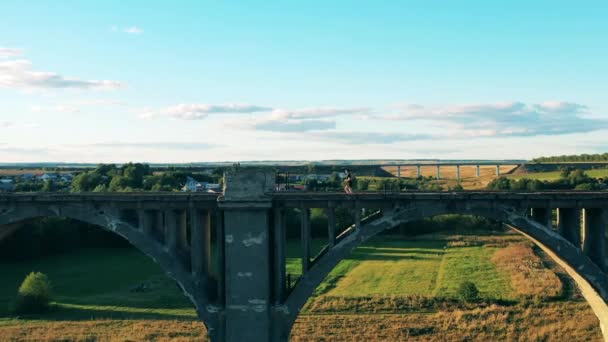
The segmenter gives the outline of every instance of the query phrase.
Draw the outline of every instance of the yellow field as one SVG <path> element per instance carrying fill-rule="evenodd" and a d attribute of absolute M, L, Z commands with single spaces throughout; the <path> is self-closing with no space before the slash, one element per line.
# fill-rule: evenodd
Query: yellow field
<path fill-rule="evenodd" d="M 473 165 L 465 165 L 460 167 L 461 177 L 462 180 L 469 178 L 477 178 L 476 173 L 476 167 Z M 456 179 L 457 170 L 456 166 L 441 166 L 441 177 L 445 179 Z M 492 178 L 496 176 L 496 166 L 490 165 L 480 165 L 480 177 L 483 178 L 490 176 Z M 417 177 L 417 167 L 415 166 L 401 166 L 401 177 L 413 178 Z M 429 176 L 436 177 L 437 173 L 437 169 L 436 166 L 421 166 L 421 172 L 422 176 L 427 177 Z M 518 165 L 502 165 L 500 168 L 501 175 L 507 173 L 513 170 Z M 384 170 L 396 176 L 397 176 L 397 166 L 391 166 L 387 167 L 383 167 Z"/>

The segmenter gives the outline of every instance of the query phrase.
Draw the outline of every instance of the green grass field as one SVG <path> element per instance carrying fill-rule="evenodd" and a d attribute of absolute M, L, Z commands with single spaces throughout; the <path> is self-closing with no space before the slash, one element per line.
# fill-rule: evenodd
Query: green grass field
<path fill-rule="evenodd" d="M 56 319 L 106 318 L 157 318 L 168 319 L 195 318 L 196 314 L 193 307 L 174 281 L 165 276 L 154 262 L 137 250 L 117 248 L 115 249 L 83 249 L 73 253 L 32 261 L 13 264 L 0 264 L 0 273 L 2 277 L 0 284 L 0 317 L 7 317 L 9 305 L 25 275 L 32 271 L 39 271 L 48 275 L 52 283 L 55 305 L 55 310 L 43 318 Z M 134 293 L 129 289 L 143 282 L 150 283 L 150 292 Z"/>
<path fill-rule="evenodd" d="M 74 253 L 14 264 L 0 264 L 0 270 L 3 280 L 0 284 L 0 316 L 9 317 L 8 307 L 25 275 L 31 271 L 39 271 L 48 275 L 53 285 L 54 300 L 58 308 L 48 316 L 52 319 L 76 319 L 82 316 L 105 318 L 149 318 L 154 317 L 168 319 L 191 318 L 195 317 L 194 309 L 175 283 L 164 275 L 152 261 L 138 251 L 131 249 L 84 249 Z M 467 278 L 478 284 L 482 294 L 487 297 L 498 298 L 510 294 L 508 275 L 500 274 L 489 260 L 495 248 L 477 247 L 464 247 L 446 248 L 445 241 L 411 241 L 390 237 L 377 237 L 354 251 L 352 255 L 337 266 L 319 288 L 317 294 L 329 294 L 333 296 L 398 295 L 453 296 L 459 283 Z M 295 241 L 290 241 L 288 248 L 287 272 L 296 280 L 301 273 L 300 245 Z M 135 286 L 144 282 L 150 284 L 149 292 L 135 293 L 129 290 Z M 324 240 L 313 240 L 313 255 L 323 248 Z"/>
<path fill-rule="evenodd" d="M 67 340 L 101 340 L 153 340 L 172 341 L 178 332 L 185 337 L 180 341 L 196 341 L 202 339 L 202 325 L 196 321 L 196 315 L 193 307 L 173 281 L 167 278 L 149 258 L 134 249 L 84 249 L 73 253 L 32 261 L 10 264 L 0 264 L 0 340 L 28 336 L 31 341 L 51 337 L 61 339 L 65 334 L 82 337 Z M 364 295 L 379 300 L 417 295 L 433 298 L 454 298 L 459 284 L 465 280 L 473 281 L 479 288 L 481 297 L 488 299 L 514 299 L 514 291 L 511 287 L 511 278 L 507 271 L 497 269 L 491 259 L 498 248 L 495 244 L 485 245 L 450 244 L 445 237 L 426 240 L 406 240 L 401 237 L 379 236 L 358 248 L 335 268 L 317 290 L 311 301 L 340 298 L 356 300 Z M 32 271 L 41 271 L 48 275 L 53 285 L 55 305 L 51 312 L 38 316 L 14 318 L 7 309 L 25 275 Z M 287 272 L 295 278 L 301 273 L 300 244 L 296 241 L 289 241 L 288 248 Z M 296 340 L 312 340 L 304 338 L 308 334 L 323 334 L 322 330 L 316 330 L 298 323 L 295 331 Z M 323 321 L 331 316 L 304 309 L 301 319 L 305 322 L 312 320 Z M 358 315 L 368 313 L 370 321 L 379 312 L 389 312 L 378 306 L 356 311 Z M 129 289 L 144 282 L 150 284 L 149 292 L 135 293 Z M 323 247 L 325 240 L 314 240 L 312 247 L 314 256 Z M 577 315 L 588 315 L 590 309 L 578 308 Z M 404 322 L 418 320 L 413 316 L 404 315 Z M 342 329 L 332 324 L 326 332 Z M 446 313 L 436 312 L 441 321 Z M 361 333 L 370 333 L 371 326 Z M 420 312 L 420 316 L 433 313 Z"/>
<path fill-rule="evenodd" d="M 521 178 L 535 179 L 543 181 L 545 180 L 549 181 L 556 180 L 560 178 L 561 171 L 554 171 L 550 172 L 542 172 L 530 173 L 514 174 L 506 176 L 513 179 L 523 179 Z M 586 170 L 585 173 L 589 176 L 593 178 L 604 178 L 608 177 L 608 169 L 596 169 L 592 170 Z"/>

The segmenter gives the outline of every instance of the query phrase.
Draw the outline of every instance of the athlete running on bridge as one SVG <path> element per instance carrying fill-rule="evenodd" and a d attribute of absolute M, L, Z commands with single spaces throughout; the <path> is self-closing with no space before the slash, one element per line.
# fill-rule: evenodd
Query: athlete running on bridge
<path fill-rule="evenodd" d="M 345 169 L 345 178 L 344 183 L 345 181 L 344 191 L 348 194 L 353 194 L 352 187 L 353 181 L 352 176 L 349 170 L 347 169 Z"/>

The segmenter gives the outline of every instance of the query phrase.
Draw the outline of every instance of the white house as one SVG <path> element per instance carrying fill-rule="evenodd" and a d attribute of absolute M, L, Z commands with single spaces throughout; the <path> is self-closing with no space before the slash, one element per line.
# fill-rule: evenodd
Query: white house
<path fill-rule="evenodd" d="M 46 173 L 41 176 L 40 175 L 40 180 L 45 181 L 56 181 L 58 179 L 58 175 L 54 174 L 50 174 Z"/>
<path fill-rule="evenodd" d="M 203 192 L 207 190 L 206 188 L 207 182 L 200 182 L 190 177 L 187 177 L 186 183 L 182 189 L 182 191 L 187 192 Z"/>
<path fill-rule="evenodd" d="M 222 188 L 220 184 L 212 183 L 207 183 L 205 187 L 206 191 L 207 192 L 214 193 L 218 193 L 222 192 Z"/>

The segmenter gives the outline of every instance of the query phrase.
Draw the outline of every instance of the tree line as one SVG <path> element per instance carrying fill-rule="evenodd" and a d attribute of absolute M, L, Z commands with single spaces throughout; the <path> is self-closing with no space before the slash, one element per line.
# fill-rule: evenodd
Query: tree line
<path fill-rule="evenodd" d="M 608 162 L 608 153 L 604 153 L 600 154 L 590 154 L 570 155 L 566 155 L 545 157 L 541 157 L 533 159 L 532 162 L 546 163 L 547 162 Z"/>
<path fill-rule="evenodd" d="M 492 190 L 514 190 L 527 191 L 550 190 L 605 190 L 608 186 L 603 179 L 598 179 L 590 177 L 582 170 L 575 170 L 571 168 L 566 168 L 561 171 L 559 179 L 550 181 L 547 180 L 543 181 L 536 179 L 523 178 L 518 180 L 509 178 L 502 177 L 494 179 L 487 185 L 487 189 Z"/>

